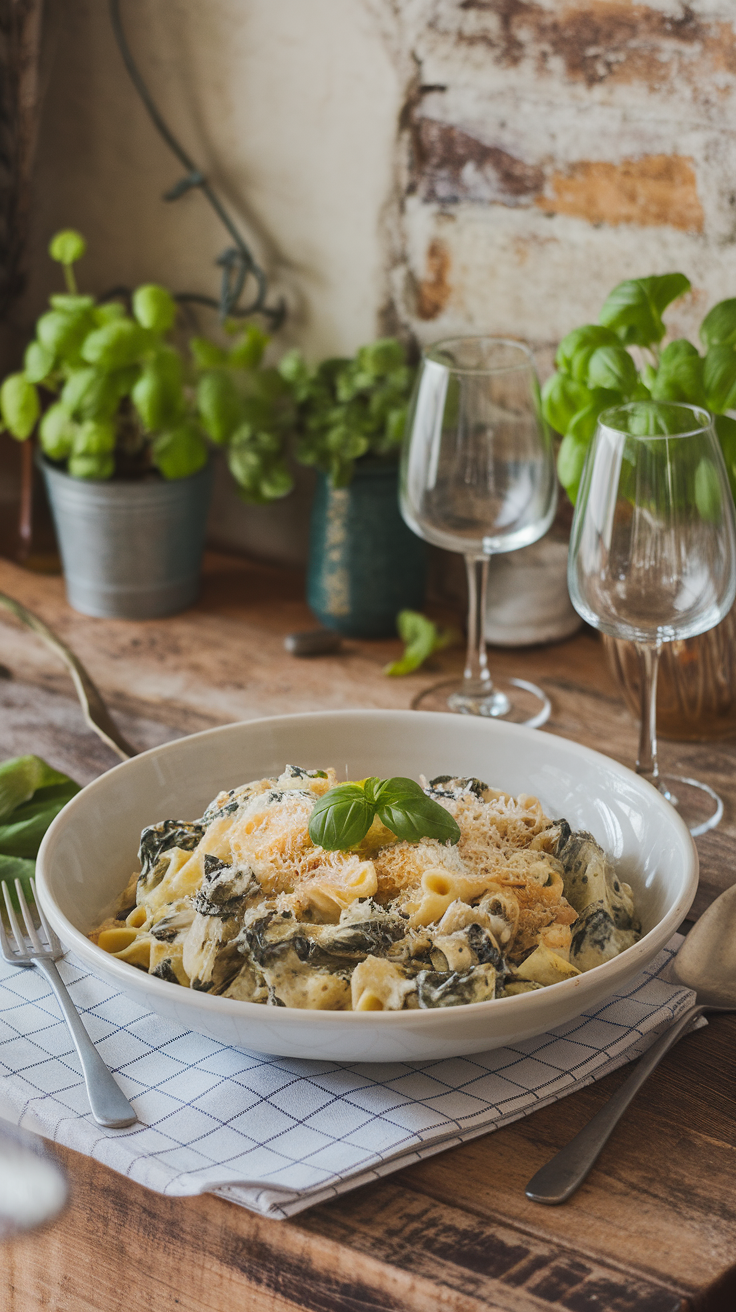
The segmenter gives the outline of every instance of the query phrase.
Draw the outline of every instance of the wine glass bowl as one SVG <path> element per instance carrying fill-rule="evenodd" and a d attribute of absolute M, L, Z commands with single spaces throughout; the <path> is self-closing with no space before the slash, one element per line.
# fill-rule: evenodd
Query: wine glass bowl
<path fill-rule="evenodd" d="M 542 416 L 538 382 L 530 349 L 523 343 L 502 338 L 470 337 L 445 340 L 425 350 L 411 403 L 402 457 L 400 504 L 405 522 L 421 537 L 439 547 L 465 555 L 469 592 L 468 650 L 463 684 L 449 696 L 449 708 L 471 714 L 511 716 L 525 722 L 542 723 L 549 713 L 549 702 L 540 690 L 516 680 L 507 689 L 494 685 L 488 672 L 484 635 L 484 611 L 488 564 L 491 555 L 520 549 L 539 539 L 551 525 L 556 507 L 556 484 L 551 436 Z"/>
<path fill-rule="evenodd" d="M 717 822 L 723 809 L 712 789 L 693 780 L 677 780 L 673 791 L 659 773 L 656 748 L 656 680 L 659 652 L 663 643 L 694 637 L 717 625 L 729 611 L 736 595 L 736 527 L 733 502 L 724 461 L 710 413 L 696 406 L 673 402 L 633 402 L 602 413 L 585 463 L 571 533 L 568 580 L 572 603 L 585 621 L 612 637 L 630 640 L 638 646 L 642 668 L 642 729 L 637 770 L 680 804 L 683 813 L 692 806 L 692 832 L 700 834 Z M 703 819 L 703 793 L 717 803 Z"/>

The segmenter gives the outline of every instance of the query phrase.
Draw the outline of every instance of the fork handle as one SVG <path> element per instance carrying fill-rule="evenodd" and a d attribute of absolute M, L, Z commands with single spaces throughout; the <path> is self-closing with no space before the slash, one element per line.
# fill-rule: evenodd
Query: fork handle
<path fill-rule="evenodd" d="M 671 1027 L 667 1029 L 638 1062 L 627 1080 L 578 1134 L 535 1174 L 526 1187 L 526 1197 L 533 1201 L 550 1205 L 565 1203 L 583 1182 L 592 1168 L 619 1120 L 647 1078 L 682 1034 L 706 1008 L 695 1004 L 686 1010 Z"/>
<path fill-rule="evenodd" d="M 54 962 L 50 960 L 37 959 L 33 962 L 44 974 L 54 991 L 72 1036 L 81 1064 L 92 1114 L 98 1123 L 109 1128 L 123 1128 L 136 1122 L 137 1116 L 97 1051 L 85 1028 Z"/>

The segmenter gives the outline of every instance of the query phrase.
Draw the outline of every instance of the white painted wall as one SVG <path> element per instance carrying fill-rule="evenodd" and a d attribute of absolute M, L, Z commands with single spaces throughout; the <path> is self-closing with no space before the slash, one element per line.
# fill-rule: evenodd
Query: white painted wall
<path fill-rule="evenodd" d="M 381 218 L 391 186 L 401 89 L 373 13 L 359 0 L 123 0 L 122 13 L 131 47 L 165 117 L 216 187 L 291 306 L 287 338 L 300 342 L 313 357 L 351 350 L 375 335 L 377 315 L 387 293 Z M 159 198 L 181 176 L 181 167 L 155 133 L 127 77 L 112 37 L 105 0 L 51 0 L 48 13 L 48 80 L 36 175 L 36 200 L 30 259 L 29 316 L 37 311 L 56 274 L 43 255 L 50 235 L 61 226 L 75 226 L 89 236 L 90 251 L 79 271 L 84 284 L 97 292 L 112 284 L 159 280 L 173 288 L 217 293 L 220 275 L 212 263 L 229 239 L 196 191 L 170 205 Z"/>

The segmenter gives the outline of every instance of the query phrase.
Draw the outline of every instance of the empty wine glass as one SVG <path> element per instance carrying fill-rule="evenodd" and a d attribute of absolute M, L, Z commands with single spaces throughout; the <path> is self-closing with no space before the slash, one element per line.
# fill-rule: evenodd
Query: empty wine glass
<path fill-rule="evenodd" d="M 656 690 L 659 655 L 663 643 L 693 637 L 717 625 L 731 608 L 736 592 L 736 527 L 733 502 L 723 458 L 710 413 L 696 406 L 669 402 L 635 402 L 603 412 L 585 462 L 571 533 L 568 579 L 571 601 L 583 619 L 605 633 L 637 644 L 641 666 L 641 731 L 636 769 L 675 804 L 695 836 L 718 824 L 724 808 L 714 789 L 700 781 L 659 774 L 656 735 Z"/>
<path fill-rule="evenodd" d="M 530 349 L 520 342 L 490 337 L 447 339 L 425 350 L 414 391 L 403 448 L 400 499 L 402 515 L 414 532 L 432 544 L 464 555 L 467 569 L 469 604 L 466 666 L 461 686 L 440 685 L 420 697 L 421 704 L 471 714 L 498 717 L 539 726 L 550 716 L 550 701 L 537 686 L 521 679 L 492 680 L 488 669 L 485 641 L 485 609 L 488 567 L 492 554 L 513 551 L 537 541 L 551 525 L 556 508 L 556 484 L 551 436 L 542 417 L 538 382 Z"/>

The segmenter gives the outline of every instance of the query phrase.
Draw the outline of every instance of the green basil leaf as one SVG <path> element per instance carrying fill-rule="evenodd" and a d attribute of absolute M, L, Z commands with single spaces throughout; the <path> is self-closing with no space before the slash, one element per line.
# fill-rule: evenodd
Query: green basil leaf
<path fill-rule="evenodd" d="M 132 308 L 135 319 L 143 328 L 159 334 L 164 334 L 172 328 L 177 314 L 177 304 L 166 288 L 156 284 L 147 284 L 137 288 L 132 295 Z"/>
<path fill-rule="evenodd" d="M 92 481 L 105 481 L 112 477 L 115 471 L 115 464 L 114 457 L 111 453 L 95 455 L 78 454 L 72 454 L 69 458 L 67 467 L 69 475 L 75 478 Z"/>
<path fill-rule="evenodd" d="M 395 777 L 383 782 L 376 791 L 376 810 L 380 821 L 403 841 L 416 842 L 424 838 L 432 838 L 442 842 L 458 843 L 461 835 L 457 822 L 440 804 L 426 795 L 418 783 L 405 777 Z"/>
<path fill-rule="evenodd" d="M 724 345 L 716 345 L 709 348 L 704 360 L 703 378 L 708 408 L 719 414 L 736 406 L 736 352 L 732 347 Z"/>
<path fill-rule="evenodd" d="M 167 481 L 191 476 L 206 465 L 208 457 L 208 448 L 197 426 L 191 422 L 185 422 L 157 437 L 152 444 L 152 460 Z"/>
<path fill-rule="evenodd" d="M 666 436 L 679 431 L 675 417 L 674 424 L 672 418 L 656 401 L 649 404 L 645 402 L 638 406 L 635 412 L 631 415 L 630 422 L 631 435 L 637 437 L 649 437 Z M 655 452 L 659 449 L 653 443 L 650 451 Z"/>
<path fill-rule="evenodd" d="M 77 424 L 72 420 L 64 406 L 60 403 L 56 403 L 49 408 L 42 417 L 39 429 L 40 441 L 44 453 L 54 460 L 63 460 L 68 458 L 72 452 L 74 440 L 78 430 Z"/>
<path fill-rule="evenodd" d="M 255 324 L 249 324 L 240 339 L 233 345 L 228 354 L 228 363 L 232 366 L 244 369 L 256 369 L 260 364 L 266 348 L 270 340 L 269 336 Z"/>
<path fill-rule="evenodd" d="M 68 358 L 76 354 L 93 326 L 93 319 L 90 309 L 79 310 L 52 310 L 39 317 L 36 326 L 37 340 L 56 358 Z"/>
<path fill-rule="evenodd" d="M 26 379 L 31 383 L 41 383 L 52 370 L 54 363 L 54 354 L 49 348 L 44 346 L 39 341 L 33 341 L 27 346 L 24 357 L 24 371 Z"/>
<path fill-rule="evenodd" d="M 6 819 L 16 808 L 29 800 L 38 789 L 70 782 L 67 776 L 53 769 L 40 757 L 33 755 L 27 755 L 16 758 L 12 758 L 0 764 L 0 821 Z"/>
<path fill-rule="evenodd" d="M 612 330 L 600 324 L 588 324 L 573 330 L 564 337 L 559 346 L 555 360 L 557 368 L 584 383 L 586 369 L 580 370 L 579 360 L 584 357 L 586 362 L 592 352 L 600 346 L 609 344 L 618 345 L 618 338 Z"/>
<path fill-rule="evenodd" d="M 700 337 L 706 347 L 717 345 L 736 345 L 736 299 L 728 299 L 716 304 L 703 319 L 700 329 Z"/>
<path fill-rule="evenodd" d="M 420 613 L 404 609 L 397 618 L 397 628 L 400 636 L 405 645 L 405 651 L 400 659 L 387 665 L 384 672 L 391 677 L 403 676 L 419 668 L 435 649 L 435 644 L 438 634 L 437 626 L 429 619 Z"/>
<path fill-rule="evenodd" d="M 51 239 L 48 250 L 52 259 L 64 265 L 70 265 L 82 258 L 86 251 L 87 247 L 85 239 L 78 231 L 69 229 L 60 231 Z"/>
<path fill-rule="evenodd" d="M 685 339 L 679 339 L 669 344 L 662 352 L 659 368 L 651 384 L 650 392 L 653 400 L 664 401 L 684 402 L 705 406 L 706 398 L 704 379 L 704 361 L 695 348 Z"/>
<path fill-rule="evenodd" d="M 344 784 L 332 789 L 316 802 L 311 815 L 308 828 L 309 835 L 313 843 L 329 851 L 346 850 L 360 843 L 371 826 L 375 813 L 374 807 L 368 799 L 364 790 L 359 784 Z"/>
<path fill-rule="evenodd" d="M 21 373 L 15 373 L 6 377 L 0 389 L 0 411 L 4 422 L 13 437 L 20 441 L 25 440 L 31 434 L 40 414 L 39 398 L 35 386 Z"/>
<path fill-rule="evenodd" d="M 736 420 L 726 415 L 716 415 L 714 419 L 716 431 L 722 450 L 732 493 L 736 501 Z"/>
<path fill-rule="evenodd" d="M 126 310 L 123 304 L 115 300 L 104 303 L 95 307 L 92 312 L 92 317 L 96 326 L 101 327 L 106 325 L 112 322 L 126 317 Z"/>
<path fill-rule="evenodd" d="M 559 449 L 557 460 L 557 472 L 560 481 L 574 506 L 576 501 L 585 460 L 590 442 L 577 437 L 569 432 L 563 439 Z"/>
<path fill-rule="evenodd" d="M 704 522 L 717 524 L 722 519 L 724 507 L 723 503 L 724 491 L 718 472 L 709 458 L 703 457 L 699 462 L 695 472 L 694 483 L 694 498 L 699 514 Z"/>
<path fill-rule="evenodd" d="M 0 882 L 8 884 L 11 901 L 16 911 L 21 912 L 14 886 L 15 879 L 19 879 L 24 891 L 26 901 L 30 906 L 34 902 L 30 880 L 35 874 L 35 860 L 19 857 L 0 854 Z"/>
<path fill-rule="evenodd" d="M 94 310 L 95 304 L 94 297 L 88 295 L 65 293 L 58 293 L 49 296 L 49 303 L 53 309 L 71 312 Z M 121 312 L 123 307 L 119 306 Z"/>
<path fill-rule="evenodd" d="M 405 644 L 405 651 L 400 659 L 384 667 L 384 674 L 393 677 L 399 677 L 410 673 L 419 668 L 428 657 L 435 652 L 462 641 L 462 636 L 456 628 L 441 629 L 421 613 L 409 610 L 402 610 L 397 617 L 397 628 L 399 636 Z"/>
<path fill-rule="evenodd" d="M 554 430 L 563 435 L 567 432 L 569 425 L 576 413 L 589 405 L 593 399 L 589 388 L 562 373 L 555 373 L 546 381 L 542 391 L 542 406 L 544 417 Z"/>
<path fill-rule="evenodd" d="M 201 337 L 190 338 L 189 346 L 196 365 L 201 369 L 215 368 L 228 364 L 228 352 L 208 339 Z"/>
<path fill-rule="evenodd" d="M 690 359 L 701 359 L 697 349 L 688 339 L 680 338 L 669 343 L 663 349 L 660 356 L 660 367 L 672 368 Z"/>
<path fill-rule="evenodd" d="M 162 347 L 152 360 L 146 362 L 131 391 L 131 399 L 147 431 L 152 432 L 175 424 L 184 412 L 183 374 L 181 357 L 174 348 Z"/>
<path fill-rule="evenodd" d="M 358 369 L 368 375 L 370 386 L 374 377 L 388 374 L 405 364 L 406 356 L 404 348 L 398 340 L 391 338 L 384 338 L 362 347 L 357 352 L 357 361 Z"/>
<path fill-rule="evenodd" d="M 593 403 L 577 413 L 573 418 L 568 428 L 566 436 L 569 436 L 578 442 L 584 443 L 587 449 L 595 434 L 599 416 L 603 408 L 600 404 Z"/>
<path fill-rule="evenodd" d="M 0 827 L 0 850 L 4 855 L 32 858 L 36 856 L 42 839 L 51 822 L 71 798 L 79 792 L 79 786 L 64 776 L 59 776 L 64 782 L 37 789 L 34 793 L 32 799 L 17 807 Z"/>
<path fill-rule="evenodd" d="M 244 418 L 242 399 L 231 377 L 224 372 L 212 372 L 206 374 L 200 379 L 197 389 L 197 405 L 203 427 L 210 437 L 219 445 L 227 445 Z"/>
<path fill-rule="evenodd" d="M 72 452 L 74 456 L 102 456 L 107 455 L 114 451 L 116 440 L 116 431 L 114 423 L 109 420 L 87 420 L 75 429 L 72 444 Z"/>
<path fill-rule="evenodd" d="M 600 388 L 621 392 L 624 397 L 630 395 L 636 385 L 638 377 L 634 362 L 626 349 L 619 344 L 613 345 L 598 346 L 593 352 L 588 362 L 587 377 L 584 381 L 592 388 Z"/>
<path fill-rule="evenodd" d="M 266 468 L 260 483 L 260 493 L 264 504 L 287 496 L 294 489 L 294 478 L 285 462 L 279 460 L 269 464 Z"/>
<path fill-rule="evenodd" d="M 109 374 L 94 368 L 88 367 L 73 370 L 69 375 L 62 391 L 60 399 L 61 403 L 70 415 L 80 419 L 109 419 L 115 414 L 120 400 L 120 375 Z"/>
<path fill-rule="evenodd" d="M 644 278 L 623 281 L 614 288 L 606 300 L 599 316 L 600 323 L 612 329 L 624 344 L 648 346 L 661 340 L 666 332 L 661 314 L 669 304 L 690 289 L 690 281 L 680 272 Z"/>
<path fill-rule="evenodd" d="M 115 320 L 99 328 L 94 329 L 84 340 L 81 350 L 82 357 L 87 363 L 98 366 L 107 371 L 122 369 L 137 362 L 144 353 L 151 345 L 151 340 L 147 331 L 138 323 L 126 318 Z"/>

